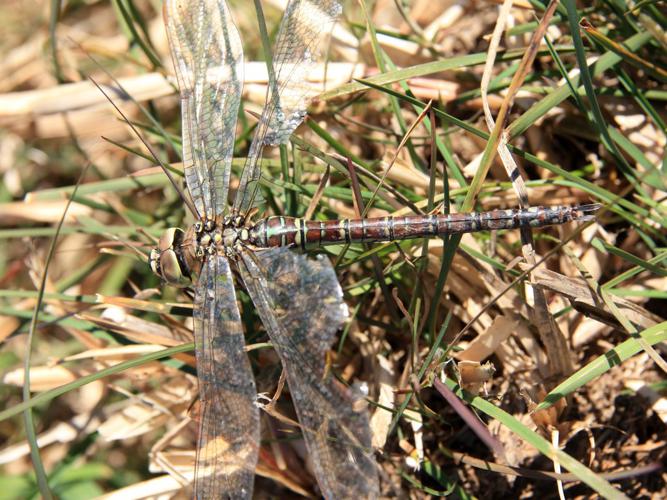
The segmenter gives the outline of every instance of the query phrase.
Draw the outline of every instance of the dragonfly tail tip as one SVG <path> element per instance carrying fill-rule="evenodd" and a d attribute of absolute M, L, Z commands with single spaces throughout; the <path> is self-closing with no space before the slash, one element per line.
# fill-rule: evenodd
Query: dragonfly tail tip
<path fill-rule="evenodd" d="M 595 213 L 603 206 L 598 203 L 592 203 L 590 204 L 581 205 L 576 207 L 576 215 L 575 219 L 579 221 L 588 221 L 595 220 Z"/>

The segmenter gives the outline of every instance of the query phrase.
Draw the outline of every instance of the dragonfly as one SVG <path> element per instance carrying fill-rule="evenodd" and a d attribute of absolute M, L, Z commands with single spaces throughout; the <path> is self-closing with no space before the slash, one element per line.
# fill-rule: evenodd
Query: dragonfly
<path fill-rule="evenodd" d="M 235 287 L 236 276 L 250 297 L 280 359 L 317 483 L 324 498 L 377 498 L 379 494 L 378 466 L 373 456 L 368 417 L 359 395 L 341 384 L 327 369 L 326 354 L 348 315 L 339 281 L 330 261 L 322 255 L 308 256 L 307 250 L 331 244 L 391 241 L 477 231 L 544 226 L 591 219 L 598 205 L 536 207 L 461 214 L 441 214 L 314 221 L 296 217 L 272 216 L 253 221 L 257 208 L 262 155 L 265 147 L 285 144 L 306 115 L 309 103 L 319 90 L 307 84 L 309 74 L 322 60 L 332 29 L 343 9 L 337 0 L 289 0 L 274 45 L 266 102 L 256 127 L 232 204 L 230 200 L 231 163 L 243 81 L 243 54 L 241 40 L 227 3 L 222 0 L 165 0 L 164 17 L 181 99 L 184 176 L 196 221 L 189 229 L 168 228 L 148 258 L 152 270 L 169 285 L 194 289 L 194 332 L 200 406 L 194 486 L 196 498 L 251 498 L 260 442 L 259 408 L 251 365 L 244 349 L 244 336 Z"/>

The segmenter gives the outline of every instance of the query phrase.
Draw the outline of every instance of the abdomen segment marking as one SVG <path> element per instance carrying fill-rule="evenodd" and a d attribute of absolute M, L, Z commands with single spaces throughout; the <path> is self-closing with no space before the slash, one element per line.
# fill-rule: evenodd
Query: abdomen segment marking
<path fill-rule="evenodd" d="M 324 221 L 305 221 L 301 219 L 281 216 L 269 217 L 256 223 L 249 231 L 249 243 L 261 248 L 284 246 L 297 246 L 303 250 L 329 244 L 379 242 L 438 236 L 489 230 L 514 229 L 524 226 L 537 227 L 561 224 L 572 221 L 583 221 L 592 219 L 594 212 L 599 209 L 599 205 L 536 207 L 527 209 L 495 210 L 486 212 L 396 217 L 328 220 Z"/>

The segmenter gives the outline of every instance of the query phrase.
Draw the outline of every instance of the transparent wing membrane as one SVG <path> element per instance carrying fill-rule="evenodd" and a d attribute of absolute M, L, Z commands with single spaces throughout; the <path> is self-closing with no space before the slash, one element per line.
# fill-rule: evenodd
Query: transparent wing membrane
<path fill-rule="evenodd" d="M 250 364 L 244 350 L 244 339 L 228 255 L 233 255 L 248 291 L 283 363 L 294 404 L 321 491 L 328 498 L 374 498 L 378 496 L 377 468 L 373 459 L 367 415 L 363 405 L 355 405 L 355 396 L 325 369 L 325 354 L 347 314 L 340 287 L 330 262 L 323 258 L 312 259 L 285 249 L 271 249 L 252 253 L 246 248 L 216 247 L 211 233 L 221 237 L 230 219 L 221 217 L 227 208 L 235 125 L 241 96 L 243 55 L 240 38 L 225 0 L 166 0 L 164 10 L 167 30 L 182 101 L 183 157 L 186 183 L 201 222 L 200 229 L 191 236 L 192 253 L 204 260 L 195 287 L 194 328 L 201 406 L 195 477 L 196 498 L 251 498 L 259 445 L 259 414 L 255 404 L 256 390 Z M 281 23 L 273 56 L 275 78 L 270 82 L 266 103 L 252 142 L 232 211 L 244 216 L 253 205 L 260 173 L 259 163 L 264 145 L 284 144 L 304 118 L 310 99 L 321 89 L 307 81 L 322 59 L 328 37 L 342 9 L 338 1 L 290 0 Z M 207 248 L 198 247 L 206 240 Z"/>
<path fill-rule="evenodd" d="M 294 130 L 304 119 L 309 102 L 322 88 L 309 83 L 309 77 L 322 61 L 328 42 L 329 36 L 342 10 L 340 2 L 335 0 L 291 0 L 288 4 L 280 26 L 273 54 L 273 65 L 275 73 L 275 81 L 270 84 L 267 93 L 267 101 L 256 130 L 242 174 L 238 194 L 234 203 L 234 213 L 246 213 L 252 205 L 260 176 L 260 160 L 264 146 L 285 144 Z"/>
<path fill-rule="evenodd" d="M 167 31 L 182 101 L 182 132 L 184 172 L 189 191 L 201 219 L 212 219 L 226 211 L 236 123 L 241 96 L 243 76 L 243 55 L 241 41 L 226 2 L 215 0 L 166 0 L 164 8 Z"/>
<path fill-rule="evenodd" d="M 379 494 L 376 466 L 374 462 L 367 416 L 363 405 L 356 405 L 352 392 L 337 381 L 325 366 L 325 354 L 347 314 L 340 286 L 330 262 L 321 256 L 315 259 L 283 249 L 271 249 L 252 254 L 241 253 L 240 274 L 285 369 L 290 391 L 320 489 L 326 498 L 375 498 Z"/>
<path fill-rule="evenodd" d="M 234 288 L 233 277 L 227 258 L 222 256 L 209 256 L 205 262 L 196 287 L 194 314 L 195 343 L 201 408 L 195 481 L 195 494 L 197 498 L 251 498 L 259 445 L 259 420 L 258 409 L 255 404 L 256 390 L 249 361 L 245 353 L 243 331 Z"/>

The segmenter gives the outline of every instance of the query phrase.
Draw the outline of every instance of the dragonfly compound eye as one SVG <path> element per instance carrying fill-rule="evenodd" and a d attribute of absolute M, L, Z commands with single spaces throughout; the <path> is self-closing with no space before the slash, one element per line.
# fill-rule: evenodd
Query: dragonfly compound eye
<path fill-rule="evenodd" d="M 163 252 L 169 249 L 172 249 L 178 246 L 182 243 L 185 234 L 182 229 L 172 227 L 165 230 L 159 240 L 158 245 L 159 252 Z"/>
<path fill-rule="evenodd" d="M 173 286 L 180 287 L 185 287 L 191 284 L 188 270 L 181 257 L 181 248 L 185 234 L 180 228 L 168 228 L 162 235 L 158 243 L 158 248 L 153 250 L 150 255 L 149 262 L 152 271 L 162 278 L 168 283 Z"/>
<path fill-rule="evenodd" d="M 159 275 L 169 284 L 176 287 L 185 287 L 190 286 L 191 280 L 187 272 L 182 265 L 176 252 L 172 249 L 168 249 L 168 250 L 161 252 L 159 256 Z"/>
<path fill-rule="evenodd" d="M 159 264 L 160 252 L 155 248 L 151 250 L 148 262 L 151 269 L 154 274 L 161 276 L 160 268 Z"/>

